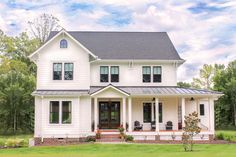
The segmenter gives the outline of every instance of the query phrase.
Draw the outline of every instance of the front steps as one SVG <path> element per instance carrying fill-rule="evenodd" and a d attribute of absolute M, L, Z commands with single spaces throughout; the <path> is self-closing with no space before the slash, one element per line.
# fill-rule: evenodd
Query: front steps
<path fill-rule="evenodd" d="M 100 139 L 96 139 L 96 142 L 123 142 L 125 141 L 120 138 L 120 133 L 116 130 L 112 131 L 114 130 L 110 131 L 106 130 L 103 131 L 102 129 L 101 133 L 101 137 Z"/>

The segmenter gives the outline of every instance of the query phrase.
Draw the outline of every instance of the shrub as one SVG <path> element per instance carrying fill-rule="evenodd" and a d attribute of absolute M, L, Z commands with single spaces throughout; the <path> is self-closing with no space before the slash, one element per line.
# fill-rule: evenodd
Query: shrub
<path fill-rule="evenodd" d="M 24 140 L 22 139 L 8 139 L 6 142 L 6 147 L 14 147 L 12 148 L 16 147 L 20 147 L 24 146 Z"/>
<path fill-rule="evenodd" d="M 96 134 L 96 139 L 100 139 L 101 137 L 101 133 L 99 129 L 97 129 Z"/>
<path fill-rule="evenodd" d="M 96 140 L 96 138 L 92 136 L 88 136 L 88 138 L 87 136 L 85 142 L 95 142 Z"/>
<path fill-rule="evenodd" d="M 0 140 L 0 148 L 6 147 L 5 146 L 5 141 L 4 140 Z"/>
<path fill-rule="evenodd" d="M 133 136 L 129 135 L 128 135 L 126 136 L 125 137 L 125 141 L 133 141 L 134 140 Z"/>

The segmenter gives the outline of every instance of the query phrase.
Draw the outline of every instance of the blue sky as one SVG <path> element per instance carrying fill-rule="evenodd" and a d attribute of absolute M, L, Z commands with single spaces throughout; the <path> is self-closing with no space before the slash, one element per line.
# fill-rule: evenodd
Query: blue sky
<path fill-rule="evenodd" d="M 86 30 L 117 31 L 167 31 L 170 37 L 181 57 L 187 62 L 178 69 L 178 81 L 189 81 L 198 74 L 199 68 L 205 63 L 210 64 L 219 63 L 226 64 L 236 58 L 236 1 L 230 0 L 177 0 L 166 0 L 164 1 L 158 0 L 73 0 L 4 0 L 0 2 L 0 27 L 6 34 L 15 35 L 23 31 L 28 31 L 29 29 L 27 22 L 34 19 L 43 13 L 51 14 L 58 18 L 61 26 L 68 30 Z"/>

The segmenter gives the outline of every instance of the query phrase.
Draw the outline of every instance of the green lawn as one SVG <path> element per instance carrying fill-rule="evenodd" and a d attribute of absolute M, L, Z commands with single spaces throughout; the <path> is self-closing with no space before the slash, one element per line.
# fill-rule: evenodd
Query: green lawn
<path fill-rule="evenodd" d="M 43 147 L 24 148 L 14 149 L 10 149 L 0 150 L 0 156 L 3 157 L 48 157 L 46 156 L 55 157 L 191 157 L 236 157 L 236 144 L 214 145 L 203 145 L 205 144 L 195 146 L 195 152 L 184 152 L 182 146 L 183 145 L 163 145 L 141 144 L 116 144 L 118 145 L 112 144 L 83 144 L 85 145 L 69 146 L 65 146 Z"/>

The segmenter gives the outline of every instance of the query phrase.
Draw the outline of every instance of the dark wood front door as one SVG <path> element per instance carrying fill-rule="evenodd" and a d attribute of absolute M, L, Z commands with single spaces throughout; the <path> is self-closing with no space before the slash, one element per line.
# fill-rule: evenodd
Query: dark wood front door
<path fill-rule="evenodd" d="M 120 123 L 120 102 L 99 102 L 99 123 L 100 129 L 117 129 L 119 127 Z"/>

